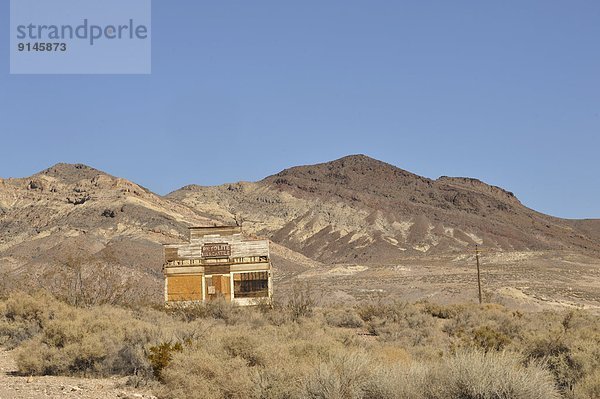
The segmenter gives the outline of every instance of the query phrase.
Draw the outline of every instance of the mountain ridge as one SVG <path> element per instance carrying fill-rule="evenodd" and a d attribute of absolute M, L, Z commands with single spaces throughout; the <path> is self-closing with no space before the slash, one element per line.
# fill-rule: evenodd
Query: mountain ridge
<path fill-rule="evenodd" d="M 320 164 L 292 167 L 258 181 L 230 183 L 217 186 L 188 185 L 165 196 L 160 196 L 135 183 L 82 164 L 57 164 L 28 177 L 0 179 L 0 273 L 17 288 L 35 286 L 65 290 L 64 284 L 75 278 L 79 265 L 84 265 L 91 285 L 97 276 L 118 275 L 143 292 L 151 292 L 154 299 L 159 302 L 162 282 L 162 244 L 185 241 L 188 227 L 193 225 L 242 224 L 246 233 L 271 239 L 277 278 L 284 280 L 309 271 L 316 276 L 330 264 L 391 265 L 411 259 L 425 259 L 464 254 L 476 245 L 499 251 L 568 251 L 600 253 L 600 220 L 566 220 L 542 214 L 525 207 L 510 191 L 470 178 L 441 176 L 437 179 L 429 179 L 363 155 L 355 155 Z"/>
<path fill-rule="evenodd" d="M 466 246 L 485 245 L 501 250 L 566 249 L 597 250 L 595 222 L 574 222 L 540 213 L 525 207 L 511 191 L 471 178 L 442 176 L 437 179 L 426 178 L 364 155 L 353 155 L 329 162 L 289 168 L 256 182 L 231 183 L 218 186 L 189 185 L 166 196 L 199 211 L 204 210 L 212 218 L 231 223 L 241 220 L 252 220 L 251 229 L 310 257 L 327 262 L 376 261 L 392 261 L 403 254 L 434 253 L 463 250 Z"/>

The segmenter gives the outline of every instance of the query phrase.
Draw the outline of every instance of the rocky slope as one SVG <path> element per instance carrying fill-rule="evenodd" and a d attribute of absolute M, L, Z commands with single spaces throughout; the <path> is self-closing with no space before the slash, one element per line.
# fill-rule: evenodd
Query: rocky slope
<path fill-rule="evenodd" d="M 363 155 L 356 155 L 317 165 L 294 167 L 255 183 L 244 182 L 212 187 L 188 186 L 170 194 L 168 198 L 186 205 L 208 217 L 226 222 L 242 221 L 245 228 L 270 237 L 277 242 L 314 259 L 327 262 L 390 262 L 406 256 L 459 252 L 477 244 L 492 249 L 509 250 L 572 249 L 586 251 L 600 251 L 599 220 L 569 221 L 538 213 L 522 205 L 512 193 L 475 179 L 444 177 L 433 180 L 419 176 Z"/>
<path fill-rule="evenodd" d="M 213 187 L 187 186 L 165 197 L 159 196 L 136 184 L 83 165 L 59 164 L 28 178 L 0 179 L 0 288 L 28 288 L 45 287 L 57 292 L 85 291 L 86 286 L 106 297 L 117 295 L 149 296 L 160 301 L 162 290 L 162 244 L 187 239 L 187 226 L 239 223 L 250 233 L 271 238 L 278 279 L 285 279 L 311 270 L 320 271 L 323 263 L 370 264 L 389 264 L 403 259 L 464 253 L 477 244 L 490 249 L 509 251 L 528 250 L 567 250 L 596 255 L 600 252 L 600 220 L 570 221 L 541 214 L 523 206 L 512 193 L 474 179 L 442 177 L 434 181 L 359 154 L 327 163 L 292 168 L 254 183 L 242 182 Z M 98 298 L 86 298 L 92 303 Z"/>
<path fill-rule="evenodd" d="M 136 289 L 158 295 L 162 264 L 162 251 L 159 243 L 179 241 L 185 238 L 187 225 L 194 224 L 202 225 L 210 222 L 187 207 L 165 199 L 132 182 L 112 176 L 84 165 L 59 164 L 28 178 L 0 179 L 0 271 L 11 278 L 3 279 L 5 284 L 29 287 L 41 286 L 60 289 L 67 285 L 80 284 L 97 285 L 109 279 L 123 279 L 110 282 L 122 285 L 135 280 Z"/>

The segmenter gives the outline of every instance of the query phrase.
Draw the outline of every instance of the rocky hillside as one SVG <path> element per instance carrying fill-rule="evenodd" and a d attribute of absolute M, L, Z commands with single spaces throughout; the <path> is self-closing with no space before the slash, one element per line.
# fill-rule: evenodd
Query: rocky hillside
<path fill-rule="evenodd" d="M 425 178 L 363 155 L 357 155 L 322 164 L 290 168 L 256 183 L 243 182 L 213 187 L 188 186 L 170 194 L 167 198 L 188 206 L 207 217 L 230 223 L 235 221 L 243 222 L 245 229 L 271 237 L 274 241 L 314 259 L 327 262 L 389 262 L 406 256 L 460 252 L 476 244 L 500 250 L 573 249 L 587 251 L 600 251 L 599 221 L 569 221 L 538 213 L 522 205 L 511 192 L 470 178 L 441 177 L 435 180 Z"/>
<path fill-rule="evenodd" d="M 185 238 L 187 225 L 211 223 L 189 208 L 154 194 L 142 187 L 124 179 L 114 177 L 84 165 L 59 164 L 28 178 L 0 179 L 0 271 L 12 277 L 4 280 L 6 284 L 14 284 L 28 287 L 43 286 L 61 290 L 66 285 L 80 284 L 97 285 L 111 279 L 124 279 L 110 282 L 122 285 L 133 282 L 137 289 L 160 293 L 156 286 L 162 278 L 162 250 L 159 243 L 179 241 Z"/>
<path fill-rule="evenodd" d="M 187 239 L 187 226 L 242 223 L 246 232 L 271 238 L 278 280 L 310 270 L 319 271 L 321 263 L 384 264 L 404 259 L 465 252 L 476 244 L 499 250 L 569 250 L 600 254 L 600 220 L 569 221 L 541 214 L 523 206 L 512 193 L 473 179 L 443 177 L 433 180 L 419 176 L 362 155 L 346 157 L 329 163 L 291 168 L 254 183 L 243 182 L 213 187 L 189 186 L 163 197 L 125 179 L 114 177 L 84 165 L 59 164 L 28 178 L 0 179 L 0 288 L 27 288 L 44 287 L 59 292 L 85 291 L 92 286 L 95 296 L 99 290 L 105 295 L 147 295 L 159 300 L 162 292 L 162 244 Z"/>

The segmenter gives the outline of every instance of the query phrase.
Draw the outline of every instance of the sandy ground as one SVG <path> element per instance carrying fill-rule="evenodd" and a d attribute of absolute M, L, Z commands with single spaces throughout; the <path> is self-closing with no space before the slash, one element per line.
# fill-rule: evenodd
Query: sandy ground
<path fill-rule="evenodd" d="M 314 293 L 323 298 L 325 302 L 352 302 L 358 300 L 393 300 L 410 301 L 427 300 L 440 303 L 477 302 L 477 273 L 474 253 L 467 253 L 461 256 L 425 256 L 404 259 L 395 264 L 362 266 L 358 265 L 322 265 L 298 274 L 299 280 L 308 283 Z M 485 301 L 501 303 L 510 307 L 530 311 L 549 309 L 582 308 L 600 314 L 600 259 L 571 252 L 533 252 L 520 252 L 484 253 L 480 258 L 482 291 Z M 293 280 L 275 281 L 283 291 L 292 284 Z"/>
<path fill-rule="evenodd" d="M 99 379 L 51 376 L 35 377 L 16 376 L 16 365 L 14 359 L 13 352 L 0 349 L 0 399 L 15 399 L 68 398 L 91 399 L 156 399 L 150 393 L 125 386 L 126 378 L 107 378 Z"/>

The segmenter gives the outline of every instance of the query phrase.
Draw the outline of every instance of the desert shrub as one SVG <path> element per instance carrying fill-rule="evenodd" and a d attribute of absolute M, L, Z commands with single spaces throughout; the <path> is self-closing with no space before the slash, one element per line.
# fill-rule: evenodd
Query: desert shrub
<path fill-rule="evenodd" d="M 305 392 L 304 397 L 315 399 L 326 399 L 333 398 L 356 399 L 363 398 L 369 382 L 372 377 L 373 364 L 371 364 L 371 360 L 366 354 L 359 352 L 352 353 L 344 353 L 334 356 L 326 362 L 319 364 L 314 372 L 306 379 L 304 388 Z"/>
<path fill-rule="evenodd" d="M 29 339 L 40 333 L 49 320 L 64 311 L 66 306 L 56 300 L 46 292 L 40 291 L 33 295 L 17 292 L 9 296 L 0 310 L 0 338 L 5 346 L 10 349 L 17 347 L 20 343 Z"/>
<path fill-rule="evenodd" d="M 499 351 L 503 349 L 506 345 L 510 343 L 510 338 L 504 334 L 494 329 L 489 326 L 484 326 L 476 328 L 472 331 L 471 336 L 471 342 L 476 348 L 481 349 L 485 352 L 494 351 Z"/>
<path fill-rule="evenodd" d="M 423 365 L 416 365 L 408 366 L 394 365 L 392 366 L 376 368 L 364 387 L 364 399 L 425 399 L 425 391 L 424 387 L 428 384 L 428 368 Z"/>
<path fill-rule="evenodd" d="M 333 309 L 325 313 L 325 318 L 328 324 L 335 327 L 352 328 L 361 328 L 364 324 L 360 316 L 351 309 Z"/>
<path fill-rule="evenodd" d="M 380 303 L 362 303 L 357 308 L 357 312 L 363 321 L 369 322 L 375 319 L 381 319 L 386 318 L 387 310 L 387 305 Z"/>
<path fill-rule="evenodd" d="M 182 351 L 183 347 L 181 343 L 162 342 L 161 344 L 150 347 L 149 350 L 150 354 L 147 356 L 153 371 L 153 375 L 160 380 L 162 370 L 169 365 L 173 357 L 174 352 L 178 352 Z"/>
<path fill-rule="evenodd" d="M 519 356 L 506 353 L 469 351 L 459 353 L 432 367 L 427 378 L 427 383 L 424 387 L 425 397 L 429 399 L 546 399 L 559 398 L 560 396 L 554 385 L 552 375 L 540 366 L 532 363 L 528 367 L 524 367 Z"/>
<path fill-rule="evenodd" d="M 316 308 L 312 298 L 297 298 L 293 301 L 276 301 L 273 306 L 235 307 L 224 301 L 185 307 L 168 308 L 97 306 L 82 308 L 67 305 L 46 294 L 15 294 L 0 302 L 0 341 L 15 348 L 19 370 L 24 374 L 87 375 L 128 375 L 133 385 L 159 385 L 156 392 L 165 398 L 262 398 L 266 399 L 337 398 L 387 399 L 396 398 L 433 399 L 444 398 L 471 399 L 556 398 L 556 388 L 568 397 L 579 399 L 597 398 L 600 387 L 600 326 L 598 317 L 583 311 L 569 312 L 519 313 L 495 304 L 444 306 L 421 303 L 362 303 L 353 308 L 333 307 Z M 375 336 L 365 335 L 364 327 Z"/>
<path fill-rule="evenodd" d="M 522 336 L 523 328 L 522 314 L 517 311 L 512 311 L 501 305 L 497 304 L 487 304 L 482 307 L 476 309 L 476 320 L 481 324 L 486 324 L 491 326 L 496 331 L 504 335 L 511 340 L 518 339 Z"/>
<path fill-rule="evenodd" d="M 452 337 L 460 337 L 468 331 L 474 327 L 477 322 L 476 318 L 470 309 L 463 308 L 463 310 L 457 313 L 452 317 L 443 325 L 442 330 L 444 332 L 448 335 Z"/>
<path fill-rule="evenodd" d="M 35 375 L 56 374 L 89 374 L 96 375 L 146 373 L 150 368 L 145 353 L 148 343 L 159 336 L 156 328 L 148 323 L 134 318 L 131 311 L 110 306 L 104 306 L 87 309 L 75 308 L 59 302 L 47 294 L 37 294 L 33 296 L 16 293 L 7 300 L 2 322 L 4 326 L 9 326 L 12 330 L 3 329 L 2 334 L 8 337 L 8 342 L 21 342 L 15 354 L 20 373 Z"/>
<path fill-rule="evenodd" d="M 264 300 L 259 302 L 255 308 L 263 317 L 266 322 L 275 326 L 280 326 L 292 321 L 292 312 L 290 312 L 290 304 L 287 297 L 283 298 L 276 291 L 272 299 L 268 301 Z M 311 309 L 309 313 L 311 316 L 314 308 L 314 302 L 310 305 Z M 294 288 L 297 292 L 299 289 L 297 284 Z"/>
<path fill-rule="evenodd" d="M 165 398 L 190 399 L 219 398 L 242 399 L 249 398 L 254 388 L 254 383 L 252 379 L 252 372 L 245 360 L 239 357 L 229 358 L 210 353 L 205 348 L 197 347 L 175 354 L 171 363 L 160 373 L 166 386 L 161 391 L 161 396 Z"/>
<path fill-rule="evenodd" d="M 273 298 L 255 298 L 253 302 L 253 305 L 257 310 L 263 314 L 267 313 L 272 310 L 274 306 L 274 302 Z"/>
<path fill-rule="evenodd" d="M 389 307 L 382 317 L 373 317 L 367 324 L 367 328 L 369 332 L 384 341 L 393 341 L 404 342 L 408 345 L 415 346 L 421 346 L 427 344 L 435 328 L 435 323 L 433 318 L 429 315 L 423 313 L 411 306 L 397 306 Z"/>
<path fill-rule="evenodd" d="M 209 317 L 209 313 L 206 306 L 202 303 L 188 303 L 182 304 L 174 303 L 164 307 L 165 313 L 177 320 L 185 322 L 190 322 L 199 319 L 203 319 Z M 163 308 L 161 307 L 156 307 L 157 311 Z"/>
<path fill-rule="evenodd" d="M 281 326 L 291 321 L 291 318 L 288 312 L 284 309 L 276 305 L 271 311 L 263 313 L 265 318 L 271 325 L 277 326 Z"/>
<path fill-rule="evenodd" d="M 578 399 L 595 399 L 600 398 L 600 370 L 596 369 L 590 373 L 585 376 L 580 382 L 575 390 L 575 397 Z"/>
<path fill-rule="evenodd" d="M 91 310 L 76 309 L 72 308 L 60 317 L 47 321 L 42 331 L 37 335 L 23 344 L 17 351 L 17 363 L 20 372 L 33 375 L 54 374 L 110 374 L 123 368 L 123 356 L 129 357 L 127 363 L 131 362 L 132 352 L 127 350 L 126 329 L 136 329 L 136 323 L 132 323 L 129 319 L 129 314 L 124 310 L 102 308 Z M 140 361 L 140 365 L 145 364 Z"/>
<path fill-rule="evenodd" d="M 546 312 L 536 315 L 528 314 L 523 317 L 527 320 L 527 326 L 521 345 L 519 349 L 530 359 L 542 359 L 555 376 L 558 385 L 567 397 L 577 397 L 582 394 L 583 384 L 588 388 L 594 385 L 591 377 L 600 367 L 600 318 L 596 315 L 580 310 L 569 310 L 565 312 Z"/>
<path fill-rule="evenodd" d="M 166 397 L 194 398 L 198 397 L 225 398 L 234 397 L 257 398 L 302 398 L 303 386 L 301 382 L 317 365 L 345 348 L 338 337 L 325 327 L 321 318 L 304 318 L 277 326 L 267 323 L 257 325 L 253 319 L 261 312 L 248 309 L 248 317 L 242 318 L 236 325 L 216 324 L 211 327 L 210 334 L 190 346 L 184 346 L 183 352 L 174 354 L 173 361 L 160 373 L 166 387 L 162 394 Z"/>
<path fill-rule="evenodd" d="M 424 312 L 436 318 L 443 319 L 449 319 L 455 317 L 460 310 L 460 308 L 456 307 L 449 306 L 445 306 L 429 302 L 423 302 L 422 304 Z"/>
<path fill-rule="evenodd" d="M 451 307 L 454 311 L 448 313 L 449 317 L 443 326 L 441 330 L 451 337 L 455 337 L 464 341 L 470 341 L 474 339 L 476 343 L 484 344 L 479 346 L 484 349 L 494 342 L 502 343 L 499 348 L 503 348 L 511 342 L 515 340 L 520 340 L 523 334 L 523 326 L 522 313 L 509 310 L 503 306 L 496 304 L 486 304 L 482 306 L 468 305 L 457 306 Z M 490 337 L 492 342 L 489 341 Z"/>
<path fill-rule="evenodd" d="M 10 321 L 29 320 L 36 320 L 39 324 L 43 320 L 49 317 L 49 312 L 52 312 L 58 303 L 53 297 L 42 291 L 32 295 L 19 292 L 12 294 L 6 301 L 3 308 L 3 317 Z"/>
<path fill-rule="evenodd" d="M 228 321 L 232 320 L 238 309 L 234 305 L 222 298 L 218 298 L 204 303 L 194 303 L 172 304 L 165 308 L 165 311 L 170 315 L 182 321 L 187 322 L 193 321 L 199 319 L 203 319 L 210 318 Z"/>
<path fill-rule="evenodd" d="M 316 301 L 308 284 L 303 284 L 297 283 L 293 288 L 291 294 L 283 306 L 283 307 L 288 313 L 292 321 L 297 321 L 303 317 L 308 317 L 312 316 L 316 305 Z"/>
<path fill-rule="evenodd" d="M 583 365 L 579 359 L 575 357 L 572 350 L 566 341 L 563 335 L 557 335 L 535 339 L 525 351 L 528 360 L 543 360 L 547 365 L 548 369 L 552 372 L 559 387 L 565 393 L 572 391 L 574 386 L 583 375 Z"/>
<path fill-rule="evenodd" d="M 222 342 L 223 347 L 229 356 L 234 357 L 239 357 L 245 360 L 249 366 L 264 365 L 267 361 L 266 357 L 260 350 L 261 341 L 255 337 L 256 336 L 245 333 L 233 333 L 235 334 L 230 334 L 223 337 Z"/>
<path fill-rule="evenodd" d="M 43 283 L 43 287 L 54 296 L 71 305 L 84 307 L 109 304 L 113 305 L 130 306 L 134 304 L 147 304 L 157 300 L 148 292 L 157 292 L 152 289 L 157 287 L 149 285 L 139 278 L 123 272 L 117 258 L 112 253 L 103 251 L 102 258 L 66 255 L 62 263 L 46 270 L 39 278 Z"/>
<path fill-rule="evenodd" d="M 308 374 L 303 365 L 286 362 L 270 362 L 271 364 L 267 367 L 256 368 L 251 376 L 253 384 L 253 388 L 247 398 L 274 399 L 299 399 L 303 398 L 302 381 L 304 381 L 304 376 Z"/>
<path fill-rule="evenodd" d="M 396 302 L 388 304 L 379 304 L 379 313 L 376 317 L 388 320 L 393 322 L 397 322 L 407 318 L 407 315 L 413 315 L 419 312 L 415 306 L 410 304 L 406 302 Z"/>
<path fill-rule="evenodd" d="M 18 346 L 22 342 L 28 340 L 40 332 L 41 328 L 37 320 L 28 320 L 12 321 L 0 320 L 0 345 L 2 345 L 8 349 L 13 349 Z"/>
<path fill-rule="evenodd" d="M 218 319 L 230 322 L 234 321 L 234 316 L 239 314 L 239 309 L 233 304 L 227 301 L 223 298 L 218 298 L 218 299 L 206 302 L 205 307 L 207 311 L 208 315 L 214 319 Z"/>
<path fill-rule="evenodd" d="M 523 366 L 519 357 L 501 353 L 486 353 L 476 352 L 462 352 L 439 363 L 404 366 L 381 367 L 374 359 L 360 352 L 342 354 L 318 365 L 317 369 L 306 378 L 304 398 L 356 398 L 385 399 L 390 398 L 435 399 L 550 399 L 559 397 L 553 383 L 552 376 L 545 370 L 537 365 Z"/>

